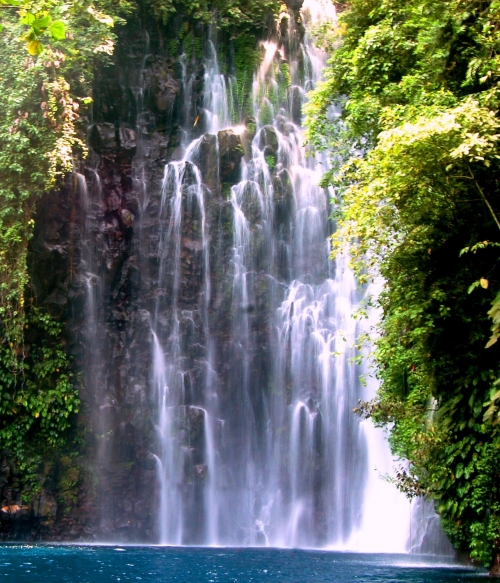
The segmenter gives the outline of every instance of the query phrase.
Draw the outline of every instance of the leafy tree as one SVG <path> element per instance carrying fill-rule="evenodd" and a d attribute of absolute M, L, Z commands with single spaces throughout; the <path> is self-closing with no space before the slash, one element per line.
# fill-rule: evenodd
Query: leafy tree
<path fill-rule="evenodd" d="M 80 2 L 65 7 L 55 2 L 43 1 L 37 3 L 23 3 L 21 8 L 3 13 L 3 29 L 0 34 L 0 449 L 8 451 L 15 459 L 26 481 L 34 479 L 37 464 L 45 452 L 60 449 L 65 442 L 74 414 L 78 411 L 79 401 L 70 365 L 63 343 L 62 328 L 47 312 L 37 307 L 28 294 L 27 247 L 32 233 L 38 200 L 43 193 L 58 186 L 66 173 L 72 172 L 75 164 L 85 154 L 84 123 L 80 116 L 91 100 L 92 69 L 95 60 L 105 58 L 112 51 L 114 38 L 111 27 L 114 21 L 104 10 L 112 9 L 115 16 L 121 8 L 119 3 L 106 2 L 97 7 L 92 2 Z M 52 14 L 57 14 L 65 21 L 55 19 Z"/>
<path fill-rule="evenodd" d="M 499 100 L 500 3 L 495 1 L 457 0 L 429 1 L 351 0 L 335 25 L 317 31 L 325 45 L 334 49 L 323 83 L 313 92 L 307 109 L 310 142 L 332 153 L 333 168 L 323 181 L 336 187 L 335 214 L 339 226 L 333 238 L 334 253 L 347 245 L 360 283 L 381 275 L 385 285 L 376 303 L 383 309 L 374 354 L 381 387 L 373 403 L 361 403 L 358 411 L 381 425 L 390 424 L 390 443 L 393 453 L 410 462 L 409 470 L 401 469 L 394 481 L 409 495 L 424 494 L 434 500 L 446 530 L 454 544 L 488 566 L 500 551 L 500 493 L 498 488 L 500 445 L 496 413 L 499 348 L 490 339 L 489 307 L 500 287 L 498 249 L 500 238 L 500 167 L 498 106 Z M 331 113 L 332 104 L 344 107 L 340 121 Z M 498 312 L 498 301 L 492 310 L 493 318 Z"/>

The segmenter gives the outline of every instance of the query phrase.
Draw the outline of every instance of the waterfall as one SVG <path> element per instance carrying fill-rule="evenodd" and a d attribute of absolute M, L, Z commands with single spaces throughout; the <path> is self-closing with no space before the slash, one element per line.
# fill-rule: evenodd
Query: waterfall
<path fill-rule="evenodd" d="M 95 422 L 104 434 L 96 462 L 102 469 L 111 457 L 123 473 L 139 460 L 142 469 L 133 476 L 134 499 L 120 496 L 118 485 L 101 480 L 101 498 L 108 495 L 114 506 L 106 515 L 119 514 L 115 532 L 136 520 L 149 540 L 168 545 L 312 547 L 395 552 L 420 548 L 419 536 L 410 537 L 411 507 L 405 498 L 379 476 L 392 471 L 392 461 L 383 432 L 352 413 L 359 399 L 373 398 L 377 384 L 371 379 L 366 387 L 358 379 L 368 368 L 357 360 L 356 338 L 363 330 L 354 316 L 362 299 L 345 256 L 330 260 L 329 236 L 334 227 L 330 220 L 332 192 L 318 186 L 328 164 L 327 155 L 306 155 L 301 126 L 301 109 L 326 64 L 326 55 L 315 46 L 309 32 L 323 18 L 336 18 L 330 0 L 305 0 L 300 15 L 292 9 L 285 15 L 287 34 L 261 43 L 262 59 L 252 81 L 249 112 L 241 105 L 237 79 L 220 67 L 216 34 L 210 30 L 205 43 L 203 68 L 197 69 L 186 52 L 177 60 L 182 81 L 179 136 L 157 177 L 157 164 L 149 161 L 153 140 L 162 143 L 144 110 L 148 95 L 150 56 L 144 57 L 130 86 L 136 101 L 134 154 L 130 173 L 133 192 L 137 199 L 136 222 L 121 281 L 134 280 L 135 305 L 112 347 L 105 346 L 101 329 L 106 327 L 99 303 L 105 302 L 92 245 L 85 246 L 81 261 L 86 279 L 86 378 L 94 393 L 114 382 L 104 372 L 109 362 L 120 362 L 120 384 L 100 393 Z M 102 197 L 96 171 L 91 190 L 95 199 Z M 89 216 L 89 196 L 82 177 L 81 196 Z M 132 444 L 124 454 L 119 439 L 128 434 Z M 118 267 L 107 280 L 118 282 Z M 114 449 L 105 446 L 109 432 Z M 86 218 L 87 231 L 97 230 Z"/>
<path fill-rule="evenodd" d="M 166 165 L 158 218 L 159 263 L 157 297 L 151 319 L 152 351 L 152 383 L 156 397 L 156 452 L 159 499 L 159 541 L 164 544 L 202 543 L 212 545 L 235 544 L 286 546 L 345 546 L 362 525 L 369 450 L 366 431 L 351 411 L 364 391 L 356 378 L 360 371 L 349 363 L 356 334 L 353 315 L 357 302 L 354 279 L 342 257 L 333 265 L 329 258 L 328 193 L 317 186 L 327 163 L 326 157 L 306 158 L 300 126 L 300 108 L 307 92 L 319 79 L 325 58 L 306 37 L 302 43 L 291 16 L 288 53 L 274 41 L 263 42 L 264 57 L 253 82 L 253 116 L 257 126 L 241 165 L 239 180 L 229 191 L 233 246 L 222 277 L 232 280 L 212 299 L 210 247 L 214 225 L 207 225 L 206 203 L 216 194 L 203 185 L 201 147 L 210 135 L 218 136 L 216 154 L 221 167 L 221 129 L 231 136 L 245 131 L 231 126 L 231 84 L 220 72 L 214 39 L 208 41 L 205 64 L 203 110 L 206 135 L 187 141 L 182 159 Z M 189 229 L 197 236 L 189 241 L 195 252 L 200 285 L 194 311 L 181 308 L 180 295 L 185 292 L 183 247 Z M 229 342 L 223 347 L 209 313 L 222 294 L 229 304 L 227 309 Z M 215 360 L 222 347 L 230 368 L 224 380 L 229 397 L 221 404 L 215 394 L 221 381 Z M 287 58 L 291 82 L 287 93 L 281 90 L 278 78 L 280 62 Z M 310 24 L 320 17 L 319 3 L 313 0 L 303 6 L 303 20 Z M 193 378 L 192 350 L 204 361 L 197 379 Z M 189 343 L 190 333 L 197 329 L 201 342 Z M 404 550 L 404 535 L 390 548 Z M 300 52 L 303 68 L 294 66 Z"/>
<path fill-rule="evenodd" d="M 104 302 L 103 297 L 102 267 L 99 263 L 97 249 L 100 243 L 99 220 L 98 221 L 99 208 L 102 203 L 102 186 L 100 177 L 97 171 L 89 165 L 87 175 L 77 174 L 78 187 L 81 201 L 82 246 L 81 251 L 81 277 L 85 300 L 83 313 L 85 322 L 84 333 L 84 348 L 83 385 L 91 406 L 90 429 L 93 433 L 97 442 L 95 460 L 96 468 L 101 477 L 97 494 L 102 501 L 106 498 L 106 492 L 109 487 L 109 474 L 106 467 L 110 456 L 110 431 L 112 424 L 112 395 L 103 389 L 105 385 L 103 378 L 105 371 L 103 364 L 104 339 L 102 335 Z M 100 521 L 103 532 L 109 531 L 109 512 L 103 510 Z"/>

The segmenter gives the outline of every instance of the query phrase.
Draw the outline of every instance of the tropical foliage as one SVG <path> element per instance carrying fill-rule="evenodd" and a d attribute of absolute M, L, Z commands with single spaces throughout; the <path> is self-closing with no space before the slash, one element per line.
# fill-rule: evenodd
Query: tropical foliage
<path fill-rule="evenodd" d="M 74 413 L 78 411 L 79 401 L 63 341 L 61 325 L 45 311 L 36 307 L 35 298 L 30 297 L 27 264 L 28 242 L 33 232 L 37 201 L 43 193 L 59 185 L 63 176 L 72 171 L 76 160 L 85 154 L 83 113 L 91 99 L 92 68 L 96 59 L 101 59 L 112 51 L 114 38 L 111 27 L 114 21 L 105 10 L 115 14 L 126 5 L 108 2 L 98 7 L 90 1 L 64 5 L 48 0 L 30 3 L 11 2 L 2 12 L 2 30 L 0 34 L 0 449 L 15 457 L 22 474 L 29 478 L 36 469 L 36 463 L 44 452 L 62 447 Z"/>
<path fill-rule="evenodd" d="M 500 235 L 500 123 L 498 117 L 500 73 L 500 2 L 473 0 L 350 0 L 335 25 L 317 30 L 320 39 L 332 52 L 324 83 L 312 95 L 307 109 L 310 143 L 331 153 L 332 168 L 323 181 L 336 187 L 335 214 L 339 226 L 333 238 L 334 253 L 347 246 L 360 284 L 382 275 L 384 287 L 377 301 L 382 311 L 374 355 L 381 387 L 374 402 L 360 404 L 359 412 L 390 428 L 390 443 L 394 454 L 410 463 L 400 469 L 395 482 L 410 496 L 424 494 L 433 500 L 454 545 L 489 566 L 500 551 L 500 435 L 498 429 L 499 370 L 500 300 L 494 298 L 500 289 L 499 251 Z M 334 114 L 337 106 L 343 107 L 341 118 Z"/>
<path fill-rule="evenodd" d="M 223 29 L 231 27 L 233 34 L 238 30 L 253 28 L 262 28 L 268 16 L 272 17 L 279 12 L 282 3 L 278 0 L 192 0 L 185 2 L 178 0 L 148 0 L 157 18 L 166 23 L 170 17 L 178 13 L 183 13 L 201 22 L 216 24 L 218 29 Z"/>

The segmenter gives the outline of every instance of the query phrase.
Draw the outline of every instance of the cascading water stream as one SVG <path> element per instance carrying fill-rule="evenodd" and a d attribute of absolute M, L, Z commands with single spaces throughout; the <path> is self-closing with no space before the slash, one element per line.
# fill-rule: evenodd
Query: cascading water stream
<path fill-rule="evenodd" d="M 317 186 L 327 159 L 305 158 L 298 111 L 308 89 L 318 81 L 325 57 L 306 38 L 302 43 L 292 23 L 286 56 L 274 41 L 263 43 L 264 58 L 252 84 L 256 132 L 242 166 L 240 181 L 230 191 L 233 233 L 229 339 L 227 348 L 230 370 L 226 378 L 232 395 L 230 405 L 220 406 L 213 394 L 218 388 L 215 354 L 220 350 L 209 314 L 211 302 L 210 234 L 205 209 L 208 198 L 218 195 L 203 185 L 200 156 L 206 135 L 186 144 L 183 158 L 166 166 L 159 215 L 159 253 L 158 298 L 150 321 L 153 340 L 152 386 L 156 395 L 157 470 L 159 489 L 159 540 L 166 544 L 261 544 L 281 546 L 345 546 L 362 525 L 368 454 L 365 431 L 351 411 L 364 391 L 355 376 L 360 372 L 349 363 L 357 330 L 352 314 L 356 308 L 355 282 L 341 257 L 334 267 L 328 259 L 328 193 Z M 207 134 L 215 135 L 229 125 L 234 103 L 229 84 L 219 70 L 214 42 L 209 40 L 205 65 L 203 112 Z M 201 285 L 195 313 L 181 309 L 179 297 L 184 291 L 182 254 L 187 229 L 194 229 Z M 300 52 L 303 67 L 290 66 L 291 83 L 286 94 L 280 89 L 276 76 L 281 58 L 295 64 Z M 196 423 L 202 424 L 203 459 L 191 459 L 196 452 L 186 435 Z M 194 349 L 204 361 L 204 379 L 193 379 L 185 365 Z M 186 342 L 187 328 L 198 320 L 203 344 L 195 347 Z M 312 0 L 304 4 L 303 15 L 305 22 L 320 18 L 319 2 Z M 186 465 L 203 478 L 199 488 L 186 486 Z M 256 362 L 265 367 L 268 386 L 259 386 L 254 374 Z M 188 396 L 184 380 L 205 385 Z M 257 309 L 265 320 L 264 337 L 255 324 Z M 191 522 L 194 516 L 204 517 L 195 534 Z M 167 301 L 170 322 L 164 321 Z M 397 551 L 405 548 L 402 536 Z"/>
<path fill-rule="evenodd" d="M 181 321 L 189 323 L 190 315 L 179 310 L 178 297 L 181 274 L 181 255 L 183 214 L 197 215 L 201 233 L 199 245 L 203 256 L 202 277 L 205 283 L 200 301 L 200 309 L 204 327 L 206 327 L 206 310 L 210 295 L 209 264 L 204 203 L 204 195 L 199 168 L 189 160 L 196 152 L 196 141 L 188 149 L 182 161 L 169 163 L 165 168 L 160 209 L 159 257 L 160 261 L 158 287 L 171 297 L 171 327 L 163 336 L 164 342 L 159 339 L 158 324 L 162 302 L 157 300 L 151 326 L 154 339 L 152 381 L 157 400 L 156 404 L 158 419 L 156 427 L 158 448 L 157 460 L 160 489 L 160 514 L 159 527 L 160 541 L 176 544 L 183 544 L 183 525 L 182 506 L 177 498 L 177 490 L 182 481 L 184 458 L 189 455 L 188 447 L 180 445 L 172 434 L 178 423 L 177 415 L 188 416 L 190 411 L 186 407 L 186 393 L 184 383 L 186 372 L 182 370 L 183 351 L 181 346 L 180 329 Z M 196 410 L 205 418 L 205 439 L 208 444 L 213 440 L 206 434 L 209 427 L 207 411 L 199 406 Z"/>
<path fill-rule="evenodd" d="M 97 256 L 96 240 L 99 236 L 99 226 L 96 217 L 102 201 L 102 186 L 100 177 L 96 169 L 88 168 L 89 181 L 83 174 L 77 174 L 78 186 L 80 195 L 82 220 L 81 247 L 82 277 L 85 297 L 83 338 L 85 348 L 84 352 L 83 383 L 92 403 L 91 427 L 97 442 L 95 462 L 101 477 L 98 489 L 99 500 L 104 501 L 109 487 L 109 475 L 106 468 L 110 453 L 110 409 L 112 398 L 104 388 L 102 358 L 104 340 L 102 336 L 103 304 L 103 294 L 101 272 Z M 103 532 L 109 531 L 110 512 L 106 510 L 106 505 L 102 503 L 103 509 L 100 522 Z"/>
<path fill-rule="evenodd" d="M 345 257 L 329 260 L 330 193 L 317 185 L 328 166 L 327 156 L 306 156 L 301 127 L 301 108 L 308 92 L 319 81 L 327 57 L 313 44 L 308 31 L 323 18 L 336 17 L 329 0 L 305 0 L 300 17 L 290 9 L 286 35 L 262 43 L 262 59 L 250 89 L 251 115 L 244 116 L 239 80 L 220 71 L 215 33 L 207 35 L 203 68 L 184 53 L 178 61 L 183 88 L 179 115 L 182 123 L 164 168 L 161 187 L 154 182 L 148 157 L 153 140 L 161 141 L 143 109 L 153 85 L 151 67 L 159 66 L 155 57 L 146 56 L 131 83 L 137 107 L 135 118 L 135 153 L 130 177 L 139 204 L 129 264 L 141 295 L 130 337 L 123 335 L 130 381 L 127 424 L 141 426 L 146 443 L 140 451 L 151 482 L 157 521 L 150 538 L 167 545 L 257 545 L 405 551 L 411 514 L 407 500 L 378 475 L 390 472 L 392 463 L 383 433 L 351 413 L 359 400 L 372 397 L 376 388 L 371 381 L 366 388 L 358 381 L 363 368 L 354 363 L 356 338 L 362 331 L 353 316 L 361 299 Z M 83 257 L 88 290 L 86 296 L 89 383 L 94 370 L 105 370 L 97 355 L 104 343 L 98 333 L 102 318 L 92 249 L 87 247 Z M 83 180 L 80 189 L 88 211 L 91 203 Z M 101 412 L 95 416 L 105 430 L 111 424 Z M 141 421 L 131 402 L 150 415 Z M 97 173 L 92 196 L 99 198 Z M 409 546 L 420 545 L 415 535 Z M 162 84 L 168 76 L 162 68 Z M 87 219 L 87 230 L 95 229 Z"/>

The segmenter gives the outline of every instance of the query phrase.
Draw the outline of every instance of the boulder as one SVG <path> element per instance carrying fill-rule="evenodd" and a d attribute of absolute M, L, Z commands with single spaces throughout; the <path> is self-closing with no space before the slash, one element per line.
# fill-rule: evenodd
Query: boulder
<path fill-rule="evenodd" d="M 246 159 L 250 159 L 252 156 L 252 152 L 251 145 L 256 133 L 257 122 L 255 117 L 250 116 L 245 119 L 245 131 L 242 135 L 242 142 Z"/>
<path fill-rule="evenodd" d="M 124 127 L 120 127 L 118 131 L 118 137 L 121 149 L 126 151 L 131 154 L 135 153 L 136 147 L 136 135 L 133 129 Z"/>
<path fill-rule="evenodd" d="M 293 184 L 289 173 L 287 169 L 282 169 L 275 177 L 273 181 L 274 199 L 274 221 L 276 226 L 289 222 L 292 215 L 294 206 L 294 193 Z"/>
<path fill-rule="evenodd" d="M 262 222 L 262 209 L 261 200 L 257 189 L 254 183 L 248 182 L 242 186 L 242 190 L 240 190 L 238 196 L 240 200 L 240 207 L 246 219 L 252 227 Z"/>
<path fill-rule="evenodd" d="M 240 177 L 241 162 L 244 152 L 241 136 L 237 134 L 231 129 L 225 129 L 218 133 L 220 168 L 220 178 L 221 182 L 226 182 L 234 184 L 237 183 Z"/>
<path fill-rule="evenodd" d="M 290 122 L 286 116 L 280 115 L 276 115 L 276 126 L 279 131 L 285 136 L 289 136 L 297 131 L 297 126 Z"/>
<path fill-rule="evenodd" d="M 150 65 L 144 72 L 144 80 L 147 91 L 147 100 L 154 111 L 159 112 L 164 112 L 171 110 L 180 91 L 180 85 L 175 77 L 175 73 L 169 68 L 169 63 L 161 57 L 154 58 Z"/>
<path fill-rule="evenodd" d="M 97 154 L 104 154 L 109 153 L 115 150 L 117 145 L 116 140 L 116 132 L 114 124 L 106 122 L 94 124 L 90 131 L 89 141 L 90 145 Z"/>
<path fill-rule="evenodd" d="M 196 157 L 196 161 L 201 173 L 203 182 L 211 192 L 217 192 L 219 185 L 219 172 L 217 156 L 217 136 L 210 134 L 204 134 L 200 141 Z"/>
<path fill-rule="evenodd" d="M 176 79 L 168 73 L 165 72 L 158 80 L 156 99 L 156 105 L 159 111 L 164 111 L 173 106 L 178 93 L 180 89 L 179 85 Z"/>
<path fill-rule="evenodd" d="M 274 161 L 273 167 L 277 164 L 278 160 L 279 142 L 278 134 L 276 130 L 273 126 L 267 125 L 262 128 L 260 132 L 259 139 L 259 148 L 263 151 L 265 158 L 272 157 Z"/>
<path fill-rule="evenodd" d="M 294 85 L 287 88 L 287 97 L 290 110 L 291 117 L 294 123 L 300 126 L 302 121 L 302 107 L 304 92 L 301 87 Z"/>
<path fill-rule="evenodd" d="M 284 0 L 286 6 L 292 10 L 299 10 L 302 8 L 303 2 L 305 0 Z"/>

